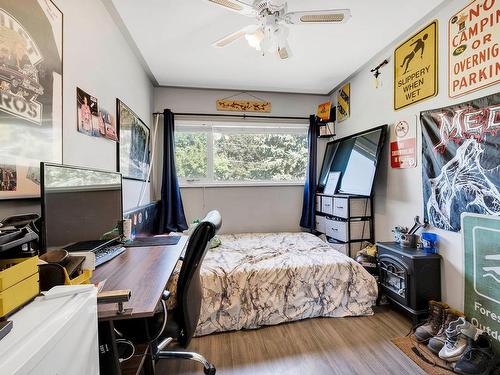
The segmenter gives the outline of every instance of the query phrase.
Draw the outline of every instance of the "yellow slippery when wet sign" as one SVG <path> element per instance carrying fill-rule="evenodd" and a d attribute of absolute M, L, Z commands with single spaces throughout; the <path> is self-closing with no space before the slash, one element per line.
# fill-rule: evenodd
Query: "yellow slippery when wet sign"
<path fill-rule="evenodd" d="M 425 99 L 436 95 L 438 91 L 437 52 L 437 19 L 415 34 L 395 49 L 394 56 L 394 109 L 397 110 Z"/>

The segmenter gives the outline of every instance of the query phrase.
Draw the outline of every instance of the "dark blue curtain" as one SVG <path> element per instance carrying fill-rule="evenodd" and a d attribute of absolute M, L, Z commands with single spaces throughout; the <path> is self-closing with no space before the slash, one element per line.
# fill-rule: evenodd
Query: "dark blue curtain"
<path fill-rule="evenodd" d="M 164 109 L 164 133 L 163 144 L 164 148 L 162 182 L 161 198 L 160 221 L 160 233 L 182 231 L 188 228 L 184 212 L 182 200 L 176 172 L 175 159 L 174 117 L 174 114 L 168 109 Z"/>
<path fill-rule="evenodd" d="M 308 133 L 308 162 L 305 185 L 304 184 L 303 204 L 302 213 L 300 221 L 300 227 L 311 230 L 311 231 L 315 229 L 315 213 L 316 209 L 315 205 L 316 203 L 315 196 L 317 184 L 317 139 L 319 132 L 319 128 L 316 121 L 316 116 L 312 115 L 310 117 L 310 123 Z"/>

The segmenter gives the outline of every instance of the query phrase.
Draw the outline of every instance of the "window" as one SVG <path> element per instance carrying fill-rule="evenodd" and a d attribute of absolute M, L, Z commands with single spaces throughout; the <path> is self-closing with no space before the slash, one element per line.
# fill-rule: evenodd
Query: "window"
<path fill-rule="evenodd" d="M 176 125 L 175 140 L 177 173 L 183 185 L 196 184 L 234 184 L 257 183 L 303 183 L 305 178 L 308 157 L 307 144 L 307 124 L 262 123 L 234 122 L 235 123 L 196 121 L 183 121 L 177 120 Z"/>

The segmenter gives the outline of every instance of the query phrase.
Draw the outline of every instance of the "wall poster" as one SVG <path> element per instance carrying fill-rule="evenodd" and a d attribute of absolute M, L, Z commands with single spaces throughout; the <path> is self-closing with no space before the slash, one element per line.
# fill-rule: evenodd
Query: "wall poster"
<path fill-rule="evenodd" d="M 496 353 L 500 355 L 500 250 L 499 246 L 500 240 L 500 217 L 476 214 L 463 214 L 462 219 L 462 236 L 464 252 L 464 273 L 465 277 L 464 284 L 464 313 L 474 325 L 489 334 Z"/>
<path fill-rule="evenodd" d="M 117 167 L 118 165 L 118 171 L 122 173 L 123 178 L 145 181 L 147 177 L 150 163 L 150 130 L 145 124 L 134 112 L 117 98 L 117 122 L 119 143 L 117 144 L 118 154 Z"/>
<path fill-rule="evenodd" d="M 500 142 L 500 92 L 492 95 L 444 108 L 421 112 L 420 117 L 422 128 L 422 163 L 424 206 L 425 217 L 434 227 L 456 232 L 461 230 L 460 215 L 465 212 L 500 216 L 500 160 L 499 156 Z"/>
<path fill-rule="evenodd" d="M 394 54 L 394 109 L 397 110 L 431 97 L 437 95 L 438 91 L 438 35 L 437 20 L 434 21 L 415 34 L 395 49 Z"/>
<path fill-rule="evenodd" d="M 392 168 L 399 169 L 415 168 L 417 164 L 416 145 L 417 147 L 416 130 L 416 118 L 414 115 L 412 118 L 405 120 L 401 120 L 396 122 L 391 129 L 390 155 L 391 165 Z"/>
<path fill-rule="evenodd" d="M 97 99 L 79 88 L 77 88 L 77 130 L 82 133 L 91 136 L 99 137 L 100 135 L 98 123 L 98 103 Z"/>
<path fill-rule="evenodd" d="M 338 123 L 350 117 L 350 83 L 346 83 L 338 92 L 337 97 L 337 110 L 336 119 Z"/>
<path fill-rule="evenodd" d="M 448 72 L 449 76 L 448 91 L 450 97 L 457 97 L 500 82 L 500 62 L 499 53 L 500 27 L 499 19 L 500 7 L 500 1 L 494 0 L 475 0 L 451 17 L 448 24 L 448 59 L 449 63 Z"/>
<path fill-rule="evenodd" d="M 39 167 L 40 161 L 62 162 L 62 74 L 63 70 L 62 51 L 63 16 L 59 9 L 49 0 L 26 0 L 20 1 L 0 0 L 0 199 L 40 197 L 40 176 Z"/>
<path fill-rule="evenodd" d="M 81 133 L 94 137 L 100 138 L 101 137 L 118 142 L 115 119 L 113 115 L 108 111 L 98 106 L 98 99 L 79 88 L 77 88 L 77 130 Z"/>

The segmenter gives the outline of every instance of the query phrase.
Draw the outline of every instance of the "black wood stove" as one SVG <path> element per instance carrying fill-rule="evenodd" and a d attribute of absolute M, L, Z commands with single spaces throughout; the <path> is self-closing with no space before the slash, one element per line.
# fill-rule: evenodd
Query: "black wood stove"
<path fill-rule="evenodd" d="M 441 301 L 441 285 L 440 266 L 441 256 L 437 254 L 429 254 L 417 248 L 407 248 L 401 247 L 397 242 L 377 243 L 380 274 L 379 280 L 381 292 L 387 296 L 389 300 L 397 306 L 403 309 L 412 318 L 415 323 L 426 317 L 428 306 L 428 301 L 431 300 Z"/>

